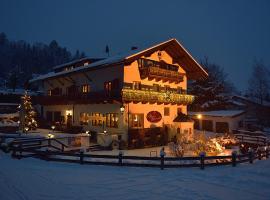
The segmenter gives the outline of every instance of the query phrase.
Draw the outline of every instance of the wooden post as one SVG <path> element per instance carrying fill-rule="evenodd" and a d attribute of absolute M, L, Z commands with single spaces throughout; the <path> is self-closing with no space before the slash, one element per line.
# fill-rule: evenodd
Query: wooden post
<path fill-rule="evenodd" d="M 80 164 L 83 164 L 84 161 L 83 160 L 84 155 L 83 151 L 80 151 Z"/>
<path fill-rule="evenodd" d="M 260 149 L 259 148 L 257 152 L 258 156 L 258 159 L 261 160 L 262 158 L 262 153 Z"/>
<path fill-rule="evenodd" d="M 120 150 L 118 158 L 118 162 L 119 166 L 122 166 L 123 164 L 123 160 L 122 162 L 123 155 L 121 151 Z"/>
<path fill-rule="evenodd" d="M 22 157 L 22 144 L 19 144 L 19 158 L 17 159 L 21 159 Z"/>
<path fill-rule="evenodd" d="M 205 159 L 205 155 L 202 151 L 202 153 L 200 153 L 200 169 L 203 170 L 204 170 L 205 166 L 205 161 L 204 163 Z"/>
<path fill-rule="evenodd" d="M 236 158 L 237 154 L 234 150 L 232 153 L 232 166 L 235 167 L 236 165 Z"/>
<path fill-rule="evenodd" d="M 265 152 L 266 156 L 265 154 L 266 159 L 269 158 L 269 148 L 267 146 Z"/>
<path fill-rule="evenodd" d="M 161 160 L 160 165 L 160 169 L 163 170 L 164 170 L 164 155 L 161 155 L 160 158 L 160 162 Z"/>
<path fill-rule="evenodd" d="M 253 150 L 249 150 L 248 155 L 249 153 L 249 163 L 252 164 L 253 162 Z"/>

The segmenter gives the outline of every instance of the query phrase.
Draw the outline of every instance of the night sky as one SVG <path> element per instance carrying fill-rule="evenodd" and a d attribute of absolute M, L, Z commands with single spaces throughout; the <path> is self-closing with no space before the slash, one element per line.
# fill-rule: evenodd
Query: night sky
<path fill-rule="evenodd" d="M 177 38 L 198 61 L 207 56 L 209 60 L 222 66 L 238 89 L 245 90 L 254 59 L 263 60 L 264 64 L 270 67 L 270 1 L 266 0 L 220 1 L 214 0 L 194 1 L 196 0 L 182 1 L 156 0 L 150 1 L 142 0 L 130 1 L 126 0 L 118 1 L 62 0 L 16 0 L 0 0 L 0 32 L 5 32 L 11 40 L 25 40 L 29 42 L 49 42 L 54 39 L 62 46 L 66 47 L 73 52 L 77 49 L 84 51 L 89 57 L 104 57 L 105 46 L 108 44 L 113 55 L 128 50 L 132 46 L 144 47 L 171 38 Z"/>

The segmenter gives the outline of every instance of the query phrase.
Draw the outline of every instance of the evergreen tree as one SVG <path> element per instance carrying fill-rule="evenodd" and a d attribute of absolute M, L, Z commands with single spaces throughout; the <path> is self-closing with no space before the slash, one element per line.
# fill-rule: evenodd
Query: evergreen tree
<path fill-rule="evenodd" d="M 227 80 L 227 76 L 221 67 L 213 63 L 209 63 L 206 57 L 200 64 L 208 71 L 209 77 L 204 80 L 199 80 L 191 82 L 189 86 L 190 91 L 189 92 L 195 96 L 195 100 L 191 106 L 190 104 L 190 110 L 197 111 L 202 111 L 217 110 L 226 109 L 229 103 L 231 94 L 234 90 L 233 84 Z"/>
<path fill-rule="evenodd" d="M 32 130 L 37 128 L 37 123 L 35 119 L 36 113 L 34 110 L 34 109 L 31 102 L 31 98 L 28 94 L 26 90 L 25 93 L 21 98 L 22 104 L 21 102 L 20 109 L 20 129 L 24 131 Z"/>

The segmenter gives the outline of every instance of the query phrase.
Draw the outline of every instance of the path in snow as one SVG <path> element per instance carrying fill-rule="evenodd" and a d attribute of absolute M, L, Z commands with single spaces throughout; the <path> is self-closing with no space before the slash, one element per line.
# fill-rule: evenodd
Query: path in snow
<path fill-rule="evenodd" d="M 149 200 L 153 199 L 157 200 L 162 199 L 230 199 L 270 199 L 270 160 L 259 161 L 252 164 L 241 164 L 234 168 L 230 166 L 215 167 L 207 168 L 203 171 L 197 168 L 166 169 L 163 171 L 157 168 L 143 168 L 84 165 L 65 163 L 50 162 L 34 159 L 25 159 L 19 160 L 11 159 L 9 155 L 0 152 L 0 200 L 69 200 L 73 199 L 84 200 L 82 199 L 92 200 L 96 199 L 139 200 L 145 199 Z"/>

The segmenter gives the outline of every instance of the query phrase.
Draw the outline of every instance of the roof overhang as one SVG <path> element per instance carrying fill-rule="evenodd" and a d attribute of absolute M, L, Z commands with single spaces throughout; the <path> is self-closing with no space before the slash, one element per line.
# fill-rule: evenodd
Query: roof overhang
<path fill-rule="evenodd" d="M 189 80 L 190 79 L 196 80 L 201 79 L 206 79 L 208 76 L 208 74 L 203 68 L 191 55 L 176 39 L 172 39 L 170 40 L 169 40 L 149 48 L 132 55 L 126 57 L 125 62 L 129 63 L 139 58 L 144 55 L 147 55 L 153 53 L 158 50 L 164 50 L 173 58 L 173 62 L 179 64 L 186 72 Z"/>

